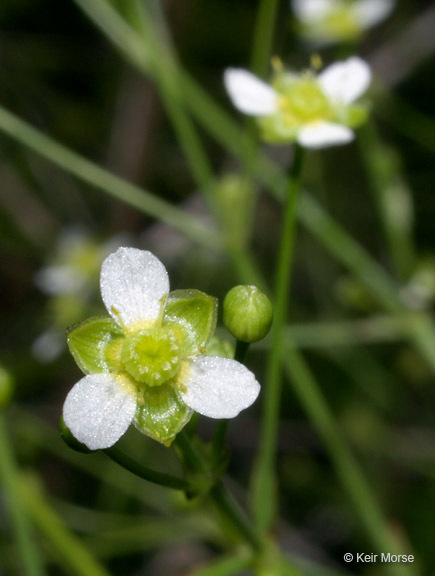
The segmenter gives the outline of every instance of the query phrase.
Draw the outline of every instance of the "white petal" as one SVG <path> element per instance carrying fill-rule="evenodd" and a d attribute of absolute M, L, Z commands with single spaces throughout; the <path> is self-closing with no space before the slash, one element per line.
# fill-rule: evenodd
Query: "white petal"
<path fill-rule="evenodd" d="M 353 131 L 346 127 L 341 125 L 328 122 L 315 122 L 317 123 L 308 124 L 299 131 L 298 138 L 299 144 L 307 148 L 317 149 L 337 145 L 348 143 L 354 139 L 354 135 Z"/>
<path fill-rule="evenodd" d="M 345 61 L 333 64 L 320 73 L 317 78 L 320 85 L 325 94 L 334 102 L 346 105 L 355 101 L 366 91 L 370 84 L 371 80 L 371 70 L 367 63 L 357 57 L 352 57 Z"/>
<path fill-rule="evenodd" d="M 102 299 L 109 313 L 117 321 L 125 326 L 131 325 L 142 321 L 151 324 L 158 320 L 167 295 L 169 291 L 169 279 L 166 269 L 159 259 L 149 252 L 133 248 L 120 248 L 103 261 L 100 280 Z"/>
<path fill-rule="evenodd" d="M 75 438 L 92 450 L 108 448 L 114 444 L 125 433 L 133 419 L 136 409 L 136 389 L 126 381 L 109 374 L 93 374 L 82 378 L 70 391 L 65 401 L 63 409 L 63 419 Z"/>
<path fill-rule="evenodd" d="M 197 356 L 184 364 L 180 374 L 181 393 L 183 400 L 189 407 L 203 415 L 213 418 L 231 418 L 237 416 L 240 411 L 250 406 L 256 399 L 260 390 L 260 386 L 253 373 L 237 361 L 226 358 L 211 356 Z"/>
<path fill-rule="evenodd" d="M 224 73 L 224 81 L 225 87 L 235 107 L 240 111 L 248 115 L 259 116 L 265 116 L 273 114 L 277 110 L 278 104 L 278 100 L 277 93 L 267 84 L 246 70 L 229 68 Z"/>
<path fill-rule="evenodd" d="M 292 4 L 294 13 L 296 17 L 306 24 L 316 23 L 322 20 L 336 8 L 337 2 L 336 0 L 293 0 Z"/>
<path fill-rule="evenodd" d="M 370 27 L 376 25 L 387 17 L 393 9 L 395 4 L 395 0 L 361 0 L 354 3 L 353 10 L 355 17 L 362 27 Z"/>

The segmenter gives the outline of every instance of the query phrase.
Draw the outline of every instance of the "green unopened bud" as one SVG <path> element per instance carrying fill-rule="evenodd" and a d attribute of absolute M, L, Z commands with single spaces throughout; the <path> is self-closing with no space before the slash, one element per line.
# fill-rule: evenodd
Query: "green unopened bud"
<path fill-rule="evenodd" d="M 84 445 L 75 438 L 65 423 L 63 417 L 61 417 L 59 423 L 59 431 L 62 438 L 67 445 L 72 449 L 79 452 L 87 453 L 92 451 Z"/>
<path fill-rule="evenodd" d="M 223 307 L 223 320 L 226 327 L 235 338 L 240 341 L 250 343 L 263 339 L 267 334 L 271 326 L 273 317 L 273 307 L 268 297 L 258 288 L 252 285 L 240 285 L 231 289 L 227 294 L 224 300 Z"/>
<path fill-rule="evenodd" d="M 0 410 L 7 406 L 12 397 L 13 389 L 14 388 L 13 379 L 10 373 L 2 367 L 0 365 Z"/>

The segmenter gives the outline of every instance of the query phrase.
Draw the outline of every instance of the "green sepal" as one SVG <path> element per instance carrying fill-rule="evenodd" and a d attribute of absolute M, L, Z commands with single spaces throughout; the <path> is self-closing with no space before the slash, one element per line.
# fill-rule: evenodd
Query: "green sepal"
<path fill-rule="evenodd" d="M 211 339 L 206 348 L 205 354 L 211 356 L 217 356 L 225 358 L 234 358 L 235 349 L 233 344 L 227 340 L 224 340 L 215 334 Z"/>
<path fill-rule="evenodd" d="M 274 144 L 286 144 L 290 142 L 296 141 L 299 130 L 301 126 L 299 122 L 290 123 L 286 122 L 283 113 L 277 112 L 276 114 L 269 116 L 258 118 L 257 122 L 260 128 L 262 139 L 266 142 Z"/>
<path fill-rule="evenodd" d="M 86 374 L 90 374 L 104 372 L 120 370 L 120 356 L 121 348 L 120 344 L 124 336 L 123 332 L 119 325 L 109 317 L 93 317 L 79 324 L 72 326 L 67 332 L 67 340 L 70 351 L 80 369 Z"/>
<path fill-rule="evenodd" d="M 360 126 L 366 122 L 369 114 L 369 107 L 363 104 L 354 104 L 345 107 L 341 109 L 338 113 L 338 122 L 350 128 L 356 128 Z"/>
<path fill-rule="evenodd" d="M 217 319 L 217 299 L 198 290 L 177 290 L 170 293 L 166 303 L 163 321 L 163 325 L 178 327 L 182 332 L 184 337 L 183 352 L 183 358 L 205 352 L 204 349 L 215 330 Z"/>
<path fill-rule="evenodd" d="M 138 391 L 137 402 L 137 408 L 134 423 L 135 427 L 142 433 L 163 444 L 169 447 L 176 436 L 189 421 L 193 412 L 181 399 L 175 387 L 171 384 L 165 384 L 158 387 L 141 386 Z"/>

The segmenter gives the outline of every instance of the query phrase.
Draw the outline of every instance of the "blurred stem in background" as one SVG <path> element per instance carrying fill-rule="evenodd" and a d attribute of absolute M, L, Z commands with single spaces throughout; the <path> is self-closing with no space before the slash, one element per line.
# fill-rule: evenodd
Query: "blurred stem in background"
<path fill-rule="evenodd" d="M 367 173 L 369 186 L 371 190 L 378 215 L 395 273 L 401 282 L 408 281 L 415 267 L 415 252 L 412 235 L 413 229 L 413 211 L 412 198 L 409 190 L 399 172 L 399 159 L 392 149 L 383 144 L 374 121 L 370 121 L 359 130 L 357 140 Z"/>
<path fill-rule="evenodd" d="M 33 528 L 30 524 L 28 516 L 28 512 L 26 504 L 21 498 L 17 488 L 20 481 L 20 473 L 16 467 L 4 415 L 0 413 L 0 478 L 3 489 L 6 496 L 5 502 L 8 508 L 13 531 L 19 553 L 18 564 L 21 565 L 22 574 L 26 576 L 43 576 L 45 573 L 39 553 L 38 548 L 34 541 Z"/>
<path fill-rule="evenodd" d="M 257 10 L 256 23 L 253 42 L 253 48 L 251 56 L 251 69 L 258 76 L 262 77 L 268 72 L 269 62 L 271 58 L 275 27 L 279 5 L 279 0 L 259 0 L 259 5 Z"/>

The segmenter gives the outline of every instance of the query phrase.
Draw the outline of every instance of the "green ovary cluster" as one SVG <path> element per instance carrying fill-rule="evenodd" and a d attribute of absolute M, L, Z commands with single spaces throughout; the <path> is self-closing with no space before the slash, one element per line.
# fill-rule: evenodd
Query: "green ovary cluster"
<path fill-rule="evenodd" d="M 288 125 L 299 125 L 318 120 L 324 120 L 332 118 L 333 112 L 329 101 L 314 78 L 304 78 L 297 80 L 286 86 L 285 90 L 280 90 L 279 106 L 284 122 Z"/>
<path fill-rule="evenodd" d="M 139 330 L 127 336 L 123 342 L 121 352 L 121 361 L 126 372 L 136 381 L 151 387 L 160 386 L 168 381 L 176 375 L 179 369 L 182 355 L 182 338 L 178 331 L 169 327 L 162 327 Z"/>

